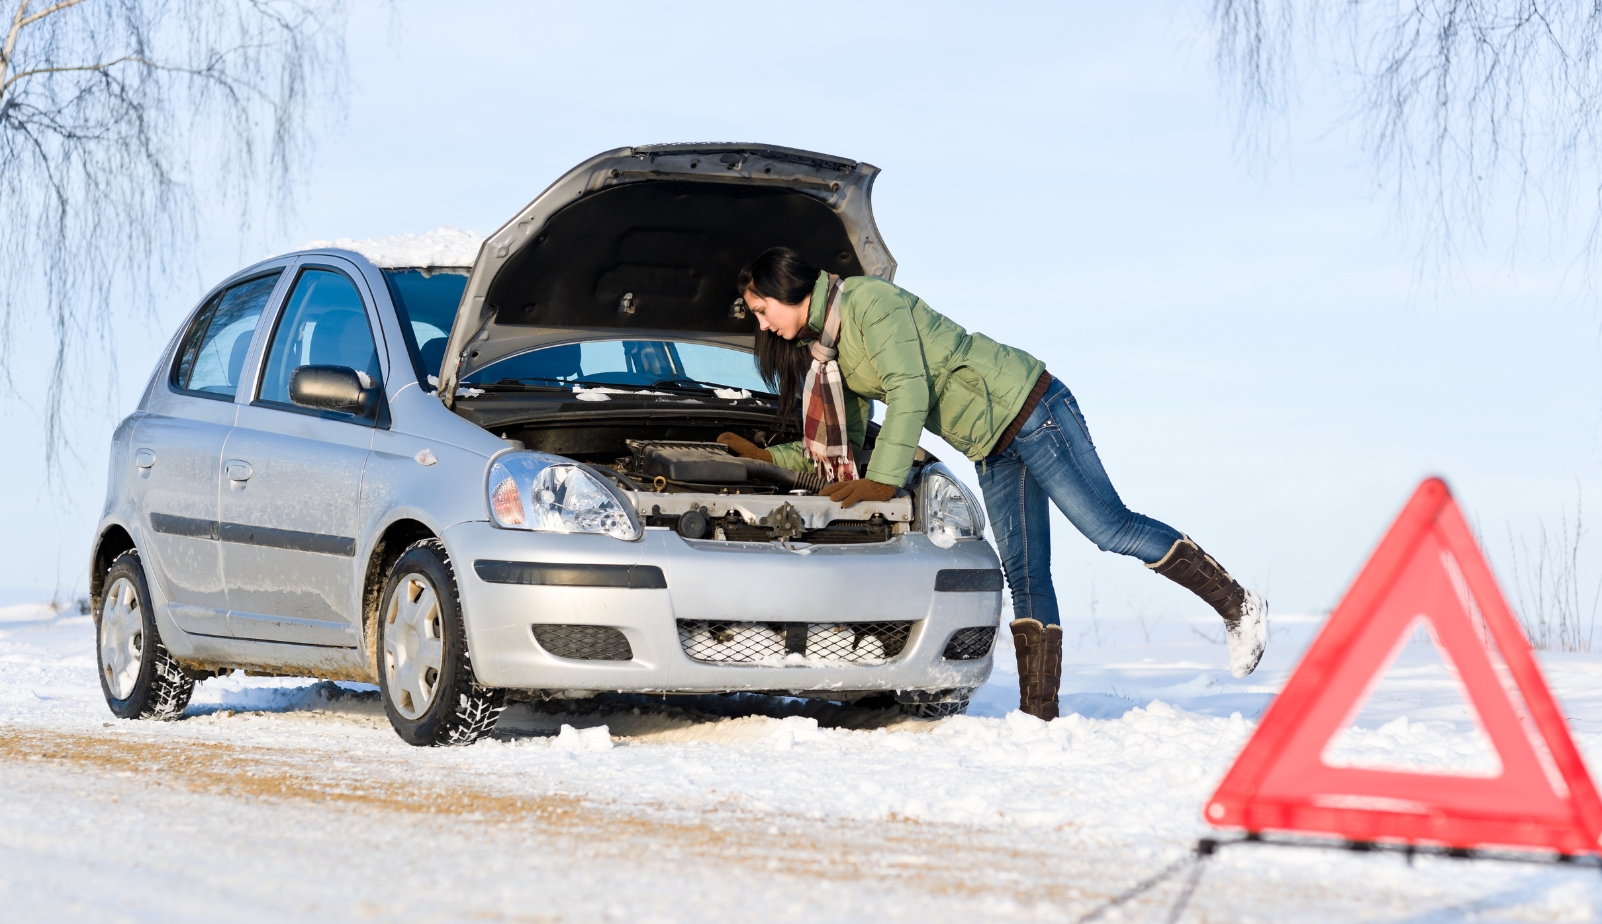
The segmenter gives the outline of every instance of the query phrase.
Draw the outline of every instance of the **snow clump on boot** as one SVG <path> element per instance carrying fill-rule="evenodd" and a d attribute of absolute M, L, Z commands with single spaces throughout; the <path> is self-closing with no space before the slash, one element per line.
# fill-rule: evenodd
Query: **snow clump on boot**
<path fill-rule="evenodd" d="M 1247 590 L 1240 608 L 1240 618 L 1232 624 L 1225 622 L 1231 674 L 1236 677 L 1245 677 L 1254 671 L 1264 653 L 1268 637 L 1268 607 L 1265 599 L 1255 591 Z"/>

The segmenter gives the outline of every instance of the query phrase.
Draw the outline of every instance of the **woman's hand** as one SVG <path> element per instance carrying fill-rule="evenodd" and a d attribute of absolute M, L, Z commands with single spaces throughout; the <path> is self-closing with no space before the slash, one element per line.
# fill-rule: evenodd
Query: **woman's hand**
<path fill-rule="evenodd" d="M 716 441 L 730 448 L 737 456 L 754 459 L 764 462 L 772 463 L 772 454 L 767 450 L 732 432 L 724 432 L 717 437 Z"/>
<path fill-rule="evenodd" d="M 894 486 L 866 479 L 859 479 L 850 481 L 836 482 L 825 487 L 820 494 L 839 503 L 841 507 L 848 508 L 861 501 L 883 502 L 891 499 L 898 490 Z"/>

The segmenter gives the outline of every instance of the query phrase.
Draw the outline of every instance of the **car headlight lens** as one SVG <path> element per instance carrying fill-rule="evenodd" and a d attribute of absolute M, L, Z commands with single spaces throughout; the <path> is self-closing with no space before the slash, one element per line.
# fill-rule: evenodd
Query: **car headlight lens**
<path fill-rule="evenodd" d="M 597 533 L 628 541 L 639 538 L 643 531 L 631 503 L 619 487 L 580 464 L 533 452 L 509 452 L 497 457 L 490 470 L 486 485 L 489 510 L 494 523 L 499 527 L 562 533 Z"/>
<path fill-rule="evenodd" d="M 960 539 L 977 539 L 983 536 L 984 516 L 979 504 L 955 476 L 941 466 L 932 466 L 922 480 L 921 494 L 923 530 L 934 544 L 942 548 L 949 548 Z"/>

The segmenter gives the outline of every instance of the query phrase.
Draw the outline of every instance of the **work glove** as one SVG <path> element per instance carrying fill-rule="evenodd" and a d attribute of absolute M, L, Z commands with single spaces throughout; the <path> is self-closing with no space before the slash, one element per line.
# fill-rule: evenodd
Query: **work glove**
<path fill-rule="evenodd" d="M 894 486 L 866 479 L 831 483 L 822 490 L 822 495 L 838 503 L 844 508 L 849 508 L 861 501 L 883 502 L 891 499 L 898 489 Z"/>
<path fill-rule="evenodd" d="M 772 454 L 767 450 L 732 432 L 724 432 L 717 437 L 716 441 L 726 446 L 738 456 L 757 460 L 768 463 L 772 463 Z"/>

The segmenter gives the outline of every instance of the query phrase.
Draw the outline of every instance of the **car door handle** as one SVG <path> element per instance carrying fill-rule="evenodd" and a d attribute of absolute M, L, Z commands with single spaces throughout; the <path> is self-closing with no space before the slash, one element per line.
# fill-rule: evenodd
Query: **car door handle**
<path fill-rule="evenodd" d="M 247 481 L 252 476 L 252 468 L 248 462 L 241 460 L 229 460 L 225 466 L 225 473 L 229 480 L 237 482 Z"/>
<path fill-rule="evenodd" d="M 155 461 L 155 454 L 153 450 L 146 448 L 141 448 L 136 451 L 135 459 L 136 467 L 140 469 L 148 469 L 152 467 Z"/>

